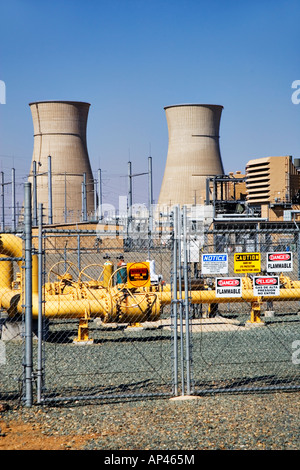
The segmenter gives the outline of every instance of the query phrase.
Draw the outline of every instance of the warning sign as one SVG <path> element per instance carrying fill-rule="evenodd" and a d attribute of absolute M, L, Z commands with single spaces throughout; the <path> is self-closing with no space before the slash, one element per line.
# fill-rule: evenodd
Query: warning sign
<path fill-rule="evenodd" d="M 267 271 L 270 272 L 282 272 L 291 271 L 293 270 L 293 266 L 292 253 L 290 252 L 275 252 L 271 253 L 267 253 Z"/>
<path fill-rule="evenodd" d="M 225 252 L 225 254 L 216 253 L 218 254 L 202 254 L 202 274 L 210 275 L 211 274 L 227 274 L 228 272 L 228 256 Z"/>
<path fill-rule="evenodd" d="M 261 271 L 261 254 L 259 253 L 235 253 L 234 256 L 234 272 L 238 273 L 259 272 Z"/>
<path fill-rule="evenodd" d="M 263 276 L 259 277 L 254 277 L 253 282 L 253 291 L 255 296 L 279 296 L 280 294 L 280 290 L 279 277 L 277 276 Z"/>
<path fill-rule="evenodd" d="M 242 283 L 241 278 L 216 278 L 215 291 L 216 297 L 241 297 L 242 295 Z"/>
<path fill-rule="evenodd" d="M 128 287 L 146 287 L 150 286 L 151 282 L 150 277 L 150 263 L 146 262 L 140 262 L 136 263 L 127 263 L 127 283 Z"/>

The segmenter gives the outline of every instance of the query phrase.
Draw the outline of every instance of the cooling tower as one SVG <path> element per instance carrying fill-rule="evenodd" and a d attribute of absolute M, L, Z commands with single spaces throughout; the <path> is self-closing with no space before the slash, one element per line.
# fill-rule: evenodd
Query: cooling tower
<path fill-rule="evenodd" d="M 32 115 L 34 131 L 34 146 L 29 181 L 33 184 L 33 169 L 35 165 L 36 169 L 37 204 L 42 203 L 45 215 L 49 214 L 49 198 L 49 173 L 48 168 L 50 155 L 51 166 L 52 206 L 52 223 L 79 222 L 82 218 L 82 214 L 91 214 L 94 209 L 94 182 L 87 149 L 86 134 L 87 121 L 90 104 L 82 102 L 64 101 L 43 101 L 29 104 Z"/>
<path fill-rule="evenodd" d="M 169 207 L 175 204 L 185 205 L 194 204 L 204 204 L 206 197 L 206 182 L 207 176 L 222 175 L 224 171 L 219 148 L 219 134 L 220 120 L 223 107 L 218 105 L 192 104 L 190 105 L 177 105 L 165 107 L 169 136 L 168 154 L 161 188 L 158 203 L 162 207 Z"/>

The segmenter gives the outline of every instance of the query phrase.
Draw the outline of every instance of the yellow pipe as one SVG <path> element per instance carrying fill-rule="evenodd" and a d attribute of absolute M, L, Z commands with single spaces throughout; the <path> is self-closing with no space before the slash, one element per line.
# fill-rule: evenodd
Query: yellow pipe
<path fill-rule="evenodd" d="M 258 296 L 254 296 L 252 289 L 243 289 L 241 297 L 217 297 L 214 290 L 192 291 L 188 293 L 189 298 L 192 304 L 209 303 L 229 303 L 250 302 L 254 302 L 258 300 Z M 273 301 L 296 300 L 300 300 L 300 288 L 291 288 L 289 289 L 280 289 L 280 293 L 279 296 L 272 296 L 260 297 L 260 301 Z M 159 294 L 162 305 L 167 305 L 171 303 L 171 292 L 162 291 Z M 185 300 L 185 294 L 186 293 L 182 292 L 182 299 Z M 179 299 L 179 295 L 177 298 Z"/>
<path fill-rule="evenodd" d="M 102 318 L 106 322 L 128 322 L 149 320 L 154 321 L 159 319 L 161 307 L 172 303 L 172 292 L 170 284 L 157 292 L 141 289 L 132 290 L 124 288 L 111 287 L 111 276 L 109 286 L 96 288 L 90 289 L 84 284 L 80 286 L 76 282 L 69 286 L 61 293 L 52 288 L 52 284 L 47 285 L 43 310 L 43 314 L 47 317 L 83 318 L 87 316 Z M 190 300 L 192 304 L 205 304 L 234 303 L 249 302 L 254 306 L 254 302 L 300 300 L 300 281 L 292 281 L 282 275 L 280 279 L 286 288 L 281 288 L 279 296 L 267 297 L 260 297 L 254 296 L 250 278 L 243 278 L 243 288 L 241 297 L 216 297 L 215 290 L 195 290 L 188 293 Z M 7 310 L 9 314 L 22 313 L 22 289 L 12 289 L 12 261 L 1 261 L 0 288 L 0 299 L 1 307 Z M 0 234 L 0 257 L 8 256 L 22 258 L 22 239 L 10 234 Z M 38 268 L 37 255 L 32 256 L 32 310 L 33 318 L 38 318 Z M 109 266 L 106 283 L 113 267 Z M 185 300 L 185 294 L 183 290 L 181 299 Z"/>
<path fill-rule="evenodd" d="M 13 269 L 12 262 L 10 261 L 1 261 L 0 268 L 1 266 L 0 275 L 0 283 L 1 287 L 5 287 L 9 289 L 13 288 L 12 287 L 13 279 Z M 7 255 L 1 254 L 0 255 L 0 259 L 3 258 L 7 257 Z"/>
<path fill-rule="evenodd" d="M 11 234 L 0 234 L 0 253 L 5 257 L 10 257 L 23 258 L 23 242 L 21 238 Z M 32 255 L 32 292 L 37 294 L 38 290 L 38 260 L 37 255 Z M 0 288 L 6 286 L 9 279 L 0 279 Z M 22 272 L 21 265 L 22 261 L 18 261 L 19 268 Z M 11 263 L 11 267 L 13 262 L 6 262 Z"/>
<path fill-rule="evenodd" d="M 101 296 L 95 291 L 92 297 L 87 298 L 75 299 L 72 294 L 47 296 L 44 305 L 44 315 L 47 317 L 55 317 L 64 316 L 68 318 L 80 318 L 84 317 L 85 312 L 89 311 L 91 316 L 96 317 L 100 317 L 105 321 L 120 321 L 125 322 L 134 318 L 140 318 L 148 313 L 149 317 L 148 319 L 154 321 L 159 319 L 160 311 L 160 306 L 172 304 L 172 296 L 170 292 L 160 292 L 155 293 L 155 297 L 149 299 L 140 297 L 145 293 L 133 293 L 132 298 L 127 296 L 122 299 L 112 299 L 108 293 L 104 295 L 101 290 Z M 232 302 L 236 303 L 247 302 L 251 303 L 256 302 L 275 301 L 300 300 L 300 289 L 281 289 L 279 296 L 260 298 L 254 296 L 252 290 L 243 291 L 242 297 L 236 298 L 217 298 L 214 291 L 193 291 L 188 294 L 192 304 L 209 303 L 227 303 Z M 10 307 L 12 299 L 18 292 L 13 293 L 13 291 L 4 288 L 0 290 L 1 304 L 5 309 Z M 33 317 L 37 317 L 38 313 L 38 294 L 33 294 Z M 18 312 L 21 313 L 21 306 L 19 301 L 18 308 Z M 183 292 L 182 299 L 186 298 Z"/>

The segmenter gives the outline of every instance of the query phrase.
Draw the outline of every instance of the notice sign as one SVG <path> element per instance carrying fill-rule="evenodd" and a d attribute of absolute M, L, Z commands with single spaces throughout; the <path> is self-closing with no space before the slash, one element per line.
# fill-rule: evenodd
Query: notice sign
<path fill-rule="evenodd" d="M 290 252 L 275 252 L 271 253 L 267 253 L 267 271 L 270 272 L 282 272 L 291 271 L 293 270 L 293 266 L 292 253 Z"/>
<path fill-rule="evenodd" d="M 259 272 L 261 271 L 261 254 L 259 253 L 235 253 L 234 256 L 234 272 L 238 273 Z"/>
<path fill-rule="evenodd" d="M 148 287 L 151 285 L 150 272 L 150 263 L 146 262 L 140 263 L 127 263 L 127 283 L 128 287 Z"/>
<path fill-rule="evenodd" d="M 241 278 L 216 278 L 215 289 L 216 298 L 217 297 L 241 297 L 242 295 L 242 283 Z"/>
<path fill-rule="evenodd" d="M 279 296 L 280 294 L 280 290 L 279 277 L 277 276 L 263 276 L 259 277 L 254 277 L 253 282 L 253 291 L 255 296 Z"/>
<path fill-rule="evenodd" d="M 228 272 L 228 255 L 226 254 L 202 254 L 202 274 L 227 274 Z"/>

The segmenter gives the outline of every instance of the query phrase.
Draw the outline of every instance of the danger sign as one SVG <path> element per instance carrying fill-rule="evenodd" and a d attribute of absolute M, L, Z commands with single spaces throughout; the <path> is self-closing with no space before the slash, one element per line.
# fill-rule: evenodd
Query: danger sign
<path fill-rule="evenodd" d="M 150 277 L 150 263 L 146 262 L 141 262 L 143 263 L 127 263 L 127 283 L 128 287 L 146 287 L 150 286 L 151 282 Z"/>
<path fill-rule="evenodd" d="M 242 283 L 241 278 L 216 278 L 215 289 L 216 298 L 217 297 L 241 297 L 242 295 Z"/>
<path fill-rule="evenodd" d="M 259 272 L 261 271 L 261 254 L 259 253 L 235 253 L 234 256 L 234 272 L 238 273 Z"/>
<path fill-rule="evenodd" d="M 267 271 L 270 272 L 282 272 L 291 271 L 293 270 L 293 266 L 292 253 L 290 252 L 275 252 L 271 253 L 267 253 Z"/>
<path fill-rule="evenodd" d="M 259 277 L 254 277 L 253 282 L 253 291 L 255 296 L 279 296 L 280 294 L 280 290 L 279 277 L 277 276 L 263 276 Z"/>

